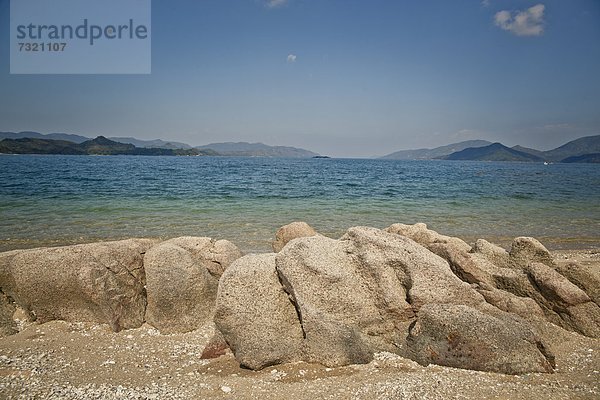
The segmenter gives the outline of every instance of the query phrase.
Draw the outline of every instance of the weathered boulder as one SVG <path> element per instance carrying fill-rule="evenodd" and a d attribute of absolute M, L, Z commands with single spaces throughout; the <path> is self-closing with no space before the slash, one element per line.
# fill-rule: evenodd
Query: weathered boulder
<path fill-rule="evenodd" d="M 510 251 L 510 259 L 517 267 L 524 268 L 532 262 L 540 262 L 552 267 L 555 267 L 554 259 L 550 253 L 537 239 L 530 237 L 518 237 L 513 240 Z"/>
<path fill-rule="evenodd" d="M 2 263 L 2 291 L 33 318 L 42 323 L 56 319 L 70 321 L 87 321 L 110 324 L 115 331 L 141 326 L 144 321 L 144 313 L 146 305 L 144 268 L 143 270 L 143 254 L 156 242 L 146 239 L 130 239 L 120 241 L 106 242 L 51 248 L 44 248 L 21 251 L 10 254 L 10 260 Z"/>
<path fill-rule="evenodd" d="M 455 249 L 467 252 L 471 249 L 471 246 L 459 238 L 442 235 L 435 231 L 428 229 L 426 224 L 422 223 L 417 223 L 413 225 L 407 225 L 398 223 L 392 225 L 386 229 L 387 232 L 405 236 L 422 245 L 428 248 L 430 245 L 435 243 L 440 244 L 445 244 L 454 247 Z"/>
<path fill-rule="evenodd" d="M 242 255 L 237 247 L 227 240 L 214 240 L 204 237 L 180 237 L 163 242 L 149 249 L 144 258 L 147 298 L 146 321 L 164 333 L 186 332 L 196 329 L 212 319 L 214 310 L 219 278 L 227 267 Z"/>
<path fill-rule="evenodd" d="M 534 262 L 527 266 L 526 270 L 536 287 L 545 298 L 559 307 L 566 307 L 592 301 L 586 293 L 555 270 L 542 263 Z"/>
<path fill-rule="evenodd" d="M 485 285 L 477 287 L 477 291 L 482 294 L 487 302 L 492 305 L 503 311 L 517 315 L 528 320 L 543 320 L 545 316 L 543 311 L 536 301 L 528 297 L 520 297 L 508 292 Z"/>
<path fill-rule="evenodd" d="M 516 314 L 531 320 L 537 320 L 541 310 L 545 319 L 565 329 L 578 332 L 596 338 L 600 333 L 597 303 L 588 304 L 595 298 L 590 298 L 585 291 L 597 297 L 600 292 L 599 276 L 594 276 L 594 272 L 580 267 L 557 266 L 550 252 L 536 239 L 529 237 L 519 237 L 514 239 L 509 252 L 480 238 L 471 249 L 460 239 L 448 237 L 428 229 L 425 224 L 406 225 L 394 223 L 387 231 L 412 238 L 448 262 L 453 273 L 464 282 L 478 285 L 478 292 L 484 296 L 487 302 L 502 310 Z M 571 278 L 575 285 L 555 270 L 557 267 Z M 532 312 L 527 314 L 527 307 L 532 307 Z M 418 308 L 418 304 L 411 302 L 412 307 Z M 424 303 L 436 302 L 430 299 Z"/>
<path fill-rule="evenodd" d="M 596 303 L 592 302 L 588 295 L 581 289 L 555 270 L 549 267 L 545 264 L 533 262 L 527 268 L 527 272 L 530 278 L 546 302 L 538 301 L 559 315 L 562 320 L 560 325 L 567 329 L 576 331 L 590 337 L 600 337 L 600 308 Z"/>
<path fill-rule="evenodd" d="M 309 225 L 305 222 L 293 222 L 289 224 L 284 226 L 283 226 L 277 230 L 275 240 L 272 244 L 272 248 L 276 253 L 282 250 L 285 245 L 292 240 L 297 238 L 304 237 L 309 237 L 317 235 L 317 232 Z"/>
<path fill-rule="evenodd" d="M 278 254 L 276 260 L 277 271 L 285 290 L 289 294 L 298 311 L 304 334 L 308 360 L 330 366 L 337 366 L 355 363 L 364 363 L 371 360 L 374 349 L 370 347 L 367 332 L 379 332 L 393 329 L 393 322 L 382 318 L 367 283 L 358 271 L 360 264 L 354 262 L 349 256 L 350 248 L 347 242 L 318 236 L 294 240 Z"/>
<path fill-rule="evenodd" d="M 469 285 L 454 274 L 446 261 L 409 238 L 373 228 L 357 227 L 348 230 L 340 240 L 317 236 L 298 238 L 290 242 L 277 254 L 246 256 L 233 263 L 223 275 L 219 284 L 215 323 L 241 365 L 254 369 L 288 361 L 316 362 L 329 366 L 369 362 L 376 351 L 393 351 L 422 362 L 508 373 L 552 371 L 551 356 L 540 339 L 535 336 L 524 319 L 508 314 L 505 310 L 540 321 L 542 313 L 533 300 L 520 298 L 484 283 Z M 433 242 L 432 248 L 440 247 L 458 258 L 469 254 L 447 243 Z M 409 331 L 409 326 L 415 319 L 415 312 L 418 320 Z"/>
<path fill-rule="evenodd" d="M 510 268 L 512 264 L 509 253 L 503 248 L 487 241 L 488 240 L 482 239 L 478 239 L 474 244 L 470 252 L 474 255 L 478 255 L 483 257 L 492 264 L 500 268 Z"/>
<path fill-rule="evenodd" d="M 423 305 L 432 302 L 479 304 L 485 303 L 483 297 L 454 275 L 445 261 L 408 238 L 373 228 L 357 227 L 351 229 L 339 240 L 317 237 L 298 239 L 292 242 L 276 256 L 277 271 L 285 289 L 290 295 L 298 310 L 305 335 L 307 360 L 331 366 L 370 361 L 373 351 L 394 351 L 403 342 L 408 324 L 414 317 L 414 311 Z"/>
<path fill-rule="evenodd" d="M 568 263 L 557 267 L 557 272 L 566 277 L 570 281 L 586 292 L 590 299 L 600 306 L 600 269 L 586 265 L 582 265 L 574 263 Z"/>
<path fill-rule="evenodd" d="M 449 264 L 453 273 L 463 281 L 469 283 L 485 283 L 489 285 L 494 285 L 494 280 L 489 270 L 496 267 L 492 265 L 490 269 L 488 260 L 479 258 L 474 254 L 458 250 L 454 247 L 445 244 L 435 243 L 428 246 L 429 250 L 446 260 Z"/>
<path fill-rule="evenodd" d="M 377 229 L 364 227 L 355 227 L 349 229 L 343 239 L 350 240 L 355 248 L 360 250 L 364 264 L 361 269 L 378 268 L 378 263 L 372 261 L 372 254 L 378 254 L 386 259 L 386 263 L 394 268 L 402 283 L 408 288 L 407 298 L 413 309 L 418 310 L 421 305 L 429 303 L 479 304 L 485 300 L 470 285 L 460 280 L 452 271 L 448 263 L 443 259 L 409 238 Z"/>
<path fill-rule="evenodd" d="M 162 243 L 169 243 L 180 247 L 188 251 L 198 263 L 205 267 L 212 276 L 219 278 L 227 267 L 234 261 L 243 255 L 236 245 L 227 240 L 217 240 L 205 237 L 197 237 L 185 236 L 168 240 Z"/>
<path fill-rule="evenodd" d="M 463 305 L 435 304 L 426 304 L 419 311 L 417 320 L 411 327 L 408 338 L 408 347 L 413 359 L 423 365 L 433 363 L 446 366 L 476 370 L 499 372 L 507 374 L 520 374 L 528 372 L 552 372 L 554 359 L 545 346 L 527 326 L 512 318 L 501 318 L 484 313 L 476 309 Z"/>
<path fill-rule="evenodd" d="M 214 321 L 217 328 L 222 334 L 240 364 L 251 369 L 261 369 L 269 365 L 302 360 L 302 348 L 304 335 L 296 309 L 283 289 L 276 271 L 275 262 L 275 254 L 264 254 L 260 255 L 247 255 L 237 260 L 224 272 L 219 283 Z"/>
<path fill-rule="evenodd" d="M 593 302 L 589 302 L 575 305 L 567 308 L 565 312 L 559 312 L 562 318 L 566 322 L 562 326 L 566 325 L 566 329 L 575 331 L 589 337 L 600 338 L 600 307 Z"/>

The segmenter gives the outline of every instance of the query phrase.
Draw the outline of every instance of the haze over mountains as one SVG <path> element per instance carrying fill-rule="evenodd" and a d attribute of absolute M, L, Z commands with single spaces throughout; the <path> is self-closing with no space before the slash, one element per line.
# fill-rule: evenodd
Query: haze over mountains
<path fill-rule="evenodd" d="M 215 143 L 203 146 L 195 147 L 198 149 L 211 149 L 222 155 L 229 156 L 256 156 L 279 157 L 308 158 L 320 155 L 308 150 L 293 147 L 281 146 L 270 146 L 260 143 L 234 142 L 226 142 L 224 143 Z"/>
<path fill-rule="evenodd" d="M 380 158 L 387 159 L 424 160 L 445 156 L 471 147 L 483 147 L 492 144 L 491 142 L 483 140 L 470 140 L 438 147 L 431 149 L 426 148 L 411 150 L 403 150 L 392 153 Z"/>
<path fill-rule="evenodd" d="M 61 133 L 42 134 L 37 132 L 0 132 L 0 153 L 27 154 L 99 154 L 158 155 L 210 155 L 219 156 L 305 158 L 322 157 L 317 153 L 304 149 L 285 146 L 270 146 L 262 143 L 232 142 L 215 143 L 193 147 L 185 143 L 161 140 L 142 140 L 130 137 L 116 137 L 106 138 L 102 136 L 92 139 L 80 135 Z M 508 147 L 500 143 L 493 143 L 483 140 L 470 140 L 429 149 L 402 150 L 380 157 L 384 159 L 413 160 L 431 160 L 435 159 L 452 160 L 493 161 L 591 163 L 600 163 L 600 135 L 579 138 L 552 150 L 544 151 L 518 146 Z"/>
<path fill-rule="evenodd" d="M 425 160 L 430 159 L 459 160 L 488 161 L 510 161 L 533 162 L 597 162 L 600 157 L 600 135 L 584 137 L 571 141 L 555 149 L 544 151 L 517 146 L 510 148 L 500 143 L 492 143 L 480 140 L 462 142 L 430 149 L 405 150 L 392 153 L 383 157 L 385 159 Z"/>
<path fill-rule="evenodd" d="M 480 147 L 470 147 L 454 153 L 435 158 L 449 160 L 464 160 L 487 161 L 518 161 L 525 162 L 536 161 L 541 162 L 545 161 L 542 157 L 510 148 L 499 143 L 494 143 L 489 145 Z"/>
<path fill-rule="evenodd" d="M 129 144 L 121 143 L 113 141 L 102 136 L 99 137 L 78 143 L 62 140 L 31 138 L 5 139 L 0 141 L 0 153 L 15 154 L 44 154 L 77 155 L 133 155 L 156 156 L 180 156 L 219 155 L 211 150 L 187 149 L 151 148 L 142 148 Z"/>
<path fill-rule="evenodd" d="M 128 137 L 114 137 L 106 138 L 102 136 L 92 139 L 79 135 L 60 133 L 43 134 L 36 132 L 27 131 L 23 132 L 0 132 L 0 153 L 27 154 L 70 154 L 74 155 L 89 154 L 134 155 L 202 155 L 225 156 L 311 158 L 320 154 L 304 149 L 285 146 L 271 146 L 260 143 L 237 142 L 217 143 L 194 147 L 184 143 L 160 140 L 144 140 Z M 91 153 L 85 148 L 81 146 L 91 141 L 103 142 L 103 148 Z"/>

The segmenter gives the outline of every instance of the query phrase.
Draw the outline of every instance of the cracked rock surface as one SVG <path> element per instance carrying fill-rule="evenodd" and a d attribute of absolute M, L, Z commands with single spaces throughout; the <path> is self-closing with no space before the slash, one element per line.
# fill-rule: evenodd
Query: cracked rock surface
<path fill-rule="evenodd" d="M 533 238 L 517 238 L 510 252 L 482 240 L 472 247 L 459 239 L 441 235 L 428 229 L 425 224 L 407 225 L 395 224 L 386 230 L 364 227 L 351 227 L 339 241 L 321 236 L 302 237 L 292 240 L 277 254 L 241 257 L 223 276 L 219 284 L 215 322 L 241 364 L 254 370 L 288 361 L 316 362 L 329 367 L 371 362 L 374 353 L 386 351 L 412 359 L 424 365 L 435 364 L 468 369 L 515 374 L 555 371 L 555 327 L 547 328 L 549 322 L 591 337 L 598 337 L 598 307 L 582 289 L 555 270 L 556 264 L 549 251 Z M 273 324 L 274 320 L 284 322 L 280 331 Z"/>
<path fill-rule="evenodd" d="M 36 320 L 41 323 L 53 320 L 80 321 L 107 323 L 116 331 L 123 329 L 139 327 L 143 324 L 146 305 L 145 284 L 145 276 L 143 266 L 143 254 L 156 242 L 148 239 L 130 239 L 119 241 L 94 243 L 79 245 L 8 252 L 0 254 L 0 290 L 23 309 L 30 320 Z"/>

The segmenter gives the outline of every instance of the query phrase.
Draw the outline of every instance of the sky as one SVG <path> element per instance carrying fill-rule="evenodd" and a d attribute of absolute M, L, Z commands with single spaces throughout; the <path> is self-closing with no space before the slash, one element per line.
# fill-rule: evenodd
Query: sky
<path fill-rule="evenodd" d="M 243 141 L 300 147 L 335 157 L 377 157 L 397 150 L 439 146 L 470 139 L 482 139 L 546 150 L 583 136 L 600 134 L 600 0 L 471 0 L 457 1 L 437 0 L 152 0 L 152 63 L 149 75 L 11 75 L 9 65 L 9 0 L 0 0 L 0 131 L 67 132 L 93 137 L 98 135 L 170 140 L 199 145 L 215 142 Z"/>

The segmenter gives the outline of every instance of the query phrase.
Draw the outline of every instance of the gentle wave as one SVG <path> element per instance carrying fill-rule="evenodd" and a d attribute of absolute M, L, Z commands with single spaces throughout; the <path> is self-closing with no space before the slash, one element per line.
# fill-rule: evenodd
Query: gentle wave
<path fill-rule="evenodd" d="M 278 227 L 294 220 L 305 220 L 324 234 L 336 237 L 353 225 L 368 225 L 382 228 L 396 222 L 410 223 L 424 222 L 443 233 L 469 238 L 484 237 L 504 241 L 511 237 L 523 235 L 541 237 L 558 246 L 569 245 L 600 246 L 600 169 L 598 165 L 517 163 L 324 159 L 287 159 L 214 157 L 66 156 L 24 156 L 0 156 L 0 250 L 52 244 L 61 244 L 130 237 L 170 237 L 182 235 L 196 235 L 230 239 L 247 251 L 268 251 L 269 243 Z"/>

